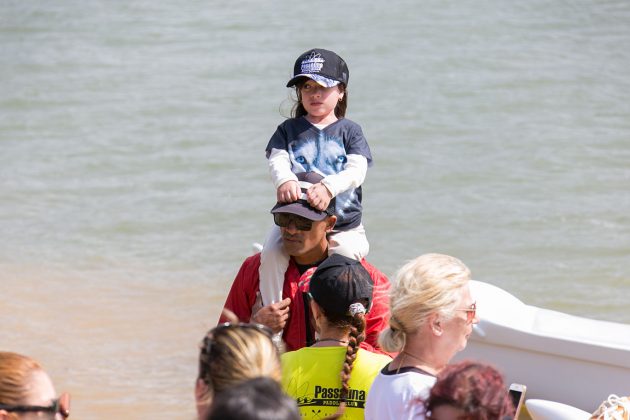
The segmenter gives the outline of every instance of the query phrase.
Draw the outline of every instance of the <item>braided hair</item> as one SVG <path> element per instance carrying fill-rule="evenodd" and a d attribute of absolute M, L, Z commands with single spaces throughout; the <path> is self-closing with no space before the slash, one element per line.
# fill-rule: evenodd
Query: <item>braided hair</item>
<path fill-rule="evenodd" d="M 339 407 L 336 413 L 328 418 L 336 419 L 342 416 L 346 408 L 346 403 L 350 392 L 349 383 L 360 344 L 365 340 L 366 321 L 365 316 L 370 306 L 373 295 L 373 281 L 368 271 L 357 261 L 339 254 L 333 254 L 318 266 L 313 275 L 309 284 L 309 293 L 322 316 L 323 325 L 318 329 L 335 330 L 348 338 L 345 357 L 341 367 L 340 376 L 341 387 L 339 395 Z"/>
<path fill-rule="evenodd" d="M 344 361 L 340 372 L 341 386 L 341 390 L 339 400 L 339 408 L 336 413 L 326 418 L 331 420 L 340 418 L 345 411 L 347 399 L 349 392 L 349 382 L 354 363 L 361 343 L 365 340 L 366 336 L 365 332 L 366 326 L 366 322 L 365 318 L 367 302 L 357 302 L 350 305 L 349 314 L 341 315 L 329 315 L 323 312 L 329 322 L 336 327 L 341 329 L 350 328 L 350 332 Z"/>

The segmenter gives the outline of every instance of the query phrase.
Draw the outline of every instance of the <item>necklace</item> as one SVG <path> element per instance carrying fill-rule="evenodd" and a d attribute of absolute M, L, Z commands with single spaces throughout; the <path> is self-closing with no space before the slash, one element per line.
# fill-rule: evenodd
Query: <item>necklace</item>
<path fill-rule="evenodd" d="M 433 368 L 430 367 L 428 363 L 427 363 L 422 359 L 408 352 L 404 351 L 402 351 L 403 356 L 396 371 L 396 374 L 398 374 L 401 368 L 404 364 L 405 359 L 407 356 L 420 362 L 422 363 L 418 366 L 423 366 L 420 369 L 428 374 L 433 376 L 437 376 Z"/>
<path fill-rule="evenodd" d="M 424 364 L 426 364 L 426 362 L 422 359 L 408 352 L 404 351 L 403 350 L 404 355 L 408 356 L 421 362 Z"/>
<path fill-rule="evenodd" d="M 320 338 L 315 340 L 316 342 L 331 341 L 347 344 L 348 342 L 347 340 L 343 340 L 332 338 Z"/>

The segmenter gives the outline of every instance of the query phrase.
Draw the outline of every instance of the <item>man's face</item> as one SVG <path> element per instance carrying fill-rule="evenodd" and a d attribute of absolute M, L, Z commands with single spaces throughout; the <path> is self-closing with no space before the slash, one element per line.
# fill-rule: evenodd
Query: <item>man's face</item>
<path fill-rule="evenodd" d="M 281 234 L 285 251 L 291 256 L 300 264 L 307 264 L 316 262 L 325 257 L 328 245 L 326 234 L 331 231 L 336 221 L 336 216 L 329 216 L 321 221 L 311 221 L 296 215 L 285 213 L 281 213 L 285 226 L 280 226 Z M 310 230 L 303 230 L 297 228 L 299 227 L 304 228 L 310 221 L 312 225 Z"/>

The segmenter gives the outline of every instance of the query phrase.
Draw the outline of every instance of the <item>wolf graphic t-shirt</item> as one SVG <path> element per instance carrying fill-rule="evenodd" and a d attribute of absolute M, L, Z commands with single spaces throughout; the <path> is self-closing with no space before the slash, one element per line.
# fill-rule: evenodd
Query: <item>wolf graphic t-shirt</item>
<path fill-rule="evenodd" d="M 313 171 L 325 176 L 340 173 L 344 168 L 349 154 L 363 155 L 367 160 L 370 167 L 372 163 L 372 156 L 367 142 L 359 125 L 351 120 L 342 118 L 320 130 L 303 117 L 289 119 L 280 124 L 266 147 L 267 157 L 273 149 L 287 150 L 291 163 L 291 168 L 294 173 L 308 172 Z M 359 226 L 361 222 L 362 204 L 362 188 L 358 187 L 339 194 L 336 198 L 336 215 L 338 219 L 334 229 L 340 230 L 347 230 Z"/>
<path fill-rule="evenodd" d="M 341 383 L 340 374 L 346 355 L 347 348 L 342 346 L 336 347 L 307 347 L 296 351 L 288 352 L 282 355 L 282 369 L 283 373 L 282 384 L 285 391 L 288 395 L 296 399 L 302 418 L 309 419 L 320 419 L 333 414 L 337 411 L 340 401 Z M 392 360 L 389 356 L 374 353 L 359 348 L 350 377 L 346 409 L 342 418 L 347 419 L 363 419 L 365 404 L 371 384 L 381 369 Z"/>

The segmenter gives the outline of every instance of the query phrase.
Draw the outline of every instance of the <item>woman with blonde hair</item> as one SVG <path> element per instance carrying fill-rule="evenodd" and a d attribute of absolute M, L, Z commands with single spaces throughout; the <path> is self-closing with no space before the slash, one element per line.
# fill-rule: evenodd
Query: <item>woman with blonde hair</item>
<path fill-rule="evenodd" d="M 70 394 L 64 393 L 58 398 L 51 380 L 38 362 L 31 358 L 17 353 L 0 351 L 0 420 L 17 420 L 35 418 L 45 418 L 60 420 L 68 418 L 70 413 Z M 47 414 L 46 418 L 41 416 L 41 414 Z"/>
<path fill-rule="evenodd" d="M 213 399 L 223 391 L 248 380 L 259 377 L 268 377 L 274 380 L 279 384 L 282 378 L 279 351 L 271 340 L 273 333 L 269 328 L 260 324 L 248 323 L 239 323 L 234 314 L 228 311 L 224 311 L 224 316 L 233 321 L 220 324 L 209 331 L 203 339 L 200 347 L 199 368 L 195 389 L 195 397 L 199 419 L 204 419 L 208 414 Z"/>
<path fill-rule="evenodd" d="M 457 352 L 463 350 L 472 331 L 472 325 L 479 321 L 476 316 L 476 305 L 471 296 L 469 288 L 470 270 L 458 259 L 444 254 L 424 254 L 407 263 L 397 272 L 394 283 L 390 291 L 390 316 L 389 327 L 380 334 L 379 342 L 384 350 L 399 353 L 392 362 L 383 368 L 372 385 L 366 406 L 366 419 L 424 419 L 423 408 L 414 401 L 426 398 L 439 373 Z"/>

